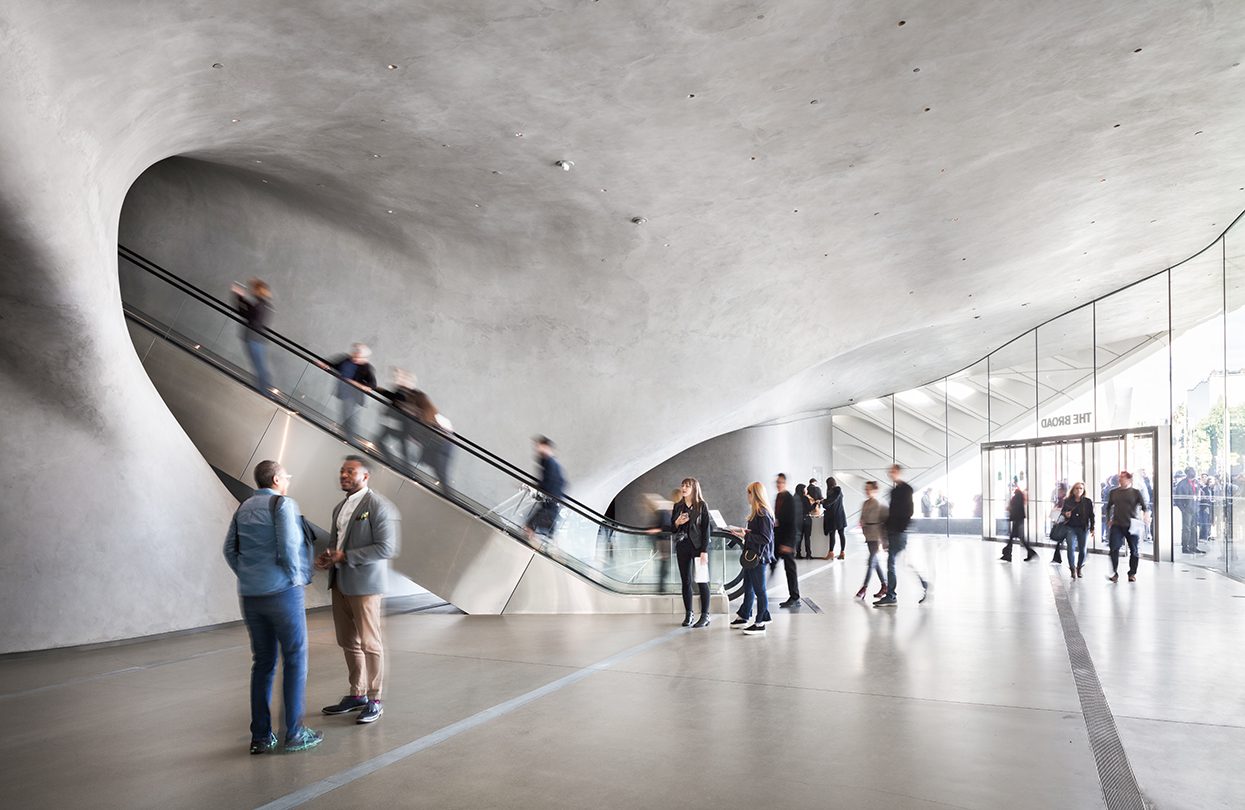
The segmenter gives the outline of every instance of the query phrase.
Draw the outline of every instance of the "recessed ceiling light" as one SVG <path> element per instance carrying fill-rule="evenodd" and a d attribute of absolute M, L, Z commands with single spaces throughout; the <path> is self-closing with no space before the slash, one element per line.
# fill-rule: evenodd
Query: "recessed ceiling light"
<path fill-rule="evenodd" d="M 211 65 L 213 69 L 221 69 L 223 68 L 223 64 L 219 63 L 215 63 Z"/>
<path fill-rule="evenodd" d="M 372 159 L 377 159 L 381 157 L 379 154 L 372 153 L 371 156 Z"/>
<path fill-rule="evenodd" d="M 913 71 L 914 73 L 918 73 L 920 72 L 920 68 L 918 67 L 916 68 L 914 68 Z"/>
<path fill-rule="evenodd" d="M 391 209 L 387 209 L 386 213 L 389 214 L 393 214 L 395 210 Z"/>
<path fill-rule="evenodd" d="M 231 123 L 237 123 L 241 120 L 240 119 L 234 118 L 232 120 L 231 118 Z"/>
<path fill-rule="evenodd" d="M 516 131 L 514 134 L 515 137 L 523 137 L 524 133 L 520 131 Z"/>
<path fill-rule="evenodd" d="M 647 222 L 647 218 L 640 216 L 634 216 L 630 221 L 634 224 L 638 225 L 643 224 Z"/>
<path fill-rule="evenodd" d="M 262 179 L 261 181 L 263 184 L 267 184 L 270 182 L 266 179 Z"/>
<path fill-rule="evenodd" d="M 262 160 L 257 159 L 253 161 L 257 164 L 261 164 L 262 162 Z"/>
<path fill-rule="evenodd" d="M 1142 52 L 1142 48 L 1138 48 L 1134 50 L 1134 53 L 1138 53 Z"/>
<path fill-rule="evenodd" d="M 900 27 L 904 26 L 907 22 L 905 20 L 901 20 L 896 24 Z"/>
<path fill-rule="evenodd" d="M 561 168 L 564 171 L 569 171 L 574 165 L 573 161 L 563 160 L 559 160 L 554 163 L 554 166 Z"/>
<path fill-rule="evenodd" d="M 395 64 L 388 64 L 387 67 L 388 70 L 394 70 L 398 69 L 399 66 Z"/>

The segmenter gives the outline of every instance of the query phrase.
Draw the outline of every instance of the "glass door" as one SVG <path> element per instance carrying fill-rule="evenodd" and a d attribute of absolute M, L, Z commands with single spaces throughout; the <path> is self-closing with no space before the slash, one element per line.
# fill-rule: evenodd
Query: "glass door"
<path fill-rule="evenodd" d="M 998 539 L 1005 539 L 1008 534 L 1008 504 L 1014 491 L 1018 488 L 1028 496 L 1029 480 L 1027 449 L 1024 444 L 983 448 L 983 457 L 988 469 L 988 486 L 985 493 L 986 501 L 984 512 L 987 536 Z"/>
<path fill-rule="evenodd" d="M 1038 445 L 1036 479 L 1038 483 L 1030 511 L 1030 520 L 1034 525 L 1037 542 L 1049 542 L 1051 528 L 1064 498 L 1074 484 L 1085 481 L 1085 442 L 1079 439 Z M 1092 496 L 1092 492 L 1087 483 L 1087 492 Z"/>
<path fill-rule="evenodd" d="M 1096 475 L 1094 495 L 1098 505 L 1099 530 L 1091 548 L 1107 548 L 1109 536 L 1109 522 L 1108 503 L 1111 492 L 1119 486 L 1120 472 L 1128 470 L 1133 476 L 1133 485 L 1140 493 L 1150 520 L 1143 525 L 1140 549 L 1142 557 L 1159 559 L 1155 533 L 1158 525 L 1154 518 L 1156 486 L 1152 476 L 1155 466 L 1155 434 L 1130 432 L 1122 434 L 1094 438 L 1090 440 Z"/>

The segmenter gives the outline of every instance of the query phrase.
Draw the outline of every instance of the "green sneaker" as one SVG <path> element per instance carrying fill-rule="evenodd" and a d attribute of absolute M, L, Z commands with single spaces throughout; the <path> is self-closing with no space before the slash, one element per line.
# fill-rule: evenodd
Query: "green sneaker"
<path fill-rule="evenodd" d="M 256 755 L 270 753 L 277 748 L 278 742 L 276 735 L 270 732 L 267 740 L 253 740 L 250 745 L 249 752 L 252 755 Z"/>
<path fill-rule="evenodd" d="M 313 730 L 304 726 L 292 737 L 287 737 L 285 744 L 285 751 L 289 753 L 307 750 L 313 748 L 321 743 L 323 739 L 323 733 Z"/>

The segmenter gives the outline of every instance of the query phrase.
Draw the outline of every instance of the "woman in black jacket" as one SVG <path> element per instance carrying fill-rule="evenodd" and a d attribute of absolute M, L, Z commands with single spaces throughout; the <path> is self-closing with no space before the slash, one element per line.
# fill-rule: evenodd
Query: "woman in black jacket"
<path fill-rule="evenodd" d="M 826 480 L 827 487 L 823 504 L 824 511 L 823 526 L 829 542 L 828 553 L 824 559 L 834 559 L 835 538 L 836 531 L 840 541 L 840 551 L 837 558 L 843 559 L 846 546 L 845 530 L 847 523 L 844 505 L 844 495 L 835 478 L 831 477 Z"/>
<path fill-rule="evenodd" d="M 682 593 L 685 610 L 684 627 L 692 625 L 692 584 L 696 580 L 695 572 L 698 568 L 707 574 L 708 554 L 711 526 L 708 508 L 703 499 L 699 483 L 696 478 L 685 478 L 681 484 L 681 497 L 674 505 L 672 512 L 675 548 L 682 585 Z M 701 577 L 705 580 L 695 582 L 700 596 L 701 614 L 693 627 L 700 628 L 710 625 L 709 607 L 710 603 L 710 591 L 706 575 Z"/>
<path fill-rule="evenodd" d="M 1095 510 L 1089 498 L 1085 496 L 1085 484 L 1076 482 L 1062 504 L 1062 515 L 1068 530 L 1066 538 L 1069 567 L 1073 578 L 1083 578 L 1082 571 L 1087 545 L 1087 536 L 1092 536 L 1094 532 Z"/>

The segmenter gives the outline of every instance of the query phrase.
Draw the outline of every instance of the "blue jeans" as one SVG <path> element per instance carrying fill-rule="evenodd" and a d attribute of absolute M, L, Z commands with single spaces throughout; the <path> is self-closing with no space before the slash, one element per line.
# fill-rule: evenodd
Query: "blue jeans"
<path fill-rule="evenodd" d="M 1087 552 L 1087 540 L 1088 532 L 1087 527 L 1080 527 L 1068 526 L 1065 541 L 1067 547 L 1068 563 L 1071 570 L 1082 566 Z"/>
<path fill-rule="evenodd" d="M 1113 573 L 1118 571 L 1119 554 L 1126 541 L 1129 549 L 1129 576 L 1135 576 L 1137 572 L 1140 558 L 1139 551 L 1139 540 L 1138 535 L 1132 534 L 1124 527 L 1112 525 L 1110 529 L 1109 542 L 1109 550 Z"/>
<path fill-rule="evenodd" d="M 304 705 L 304 695 L 307 670 L 307 635 L 303 588 L 296 586 L 275 594 L 263 596 L 241 596 L 242 613 L 251 641 L 253 660 L 251 676 L 251 735 L 253 741 L 266 741 L 271 731 L 270 702 L 279 649 L 283 664 L 283 689 L 285 732 L 287 738 L 292 737 L 300 728 Z"/>
<path fill-rule="evenodd" d="M 247 337 L 245 341 L 246 349 L 254 369 L 259 390 L 267 396 L 271 395 L 271 376 L 268 368 L 267 357 L 267 342 L 261 339 Z"/>
<path fill-rule="evenodd" d="M 887 578 L 881 567 L 879 556 L 880 542 L 876 541 L 868 541 L 867 545 L 869 552 L 869 556 L 866 568 L 866 574 L 862 586 L 862 590 L 868 587 L 873 572 L 876 571 L 879 581 L 883 585 L 887 585 Z"/>
<path fill-rule="evenodd" d="M 757 608 L 756 623 L 765 623 L 771 621 L 766 586 L 767 568 L 766 564 L 762 563 L 750 569 L 744 569 L 743 574 L 744 594 L 742 603 L 738 614 L 740 618 L 747 620 L 751 617 L 755 600 Z"/>
<path fill-rule="evenodd" d="M 886 599 L 895 599 L 897 595 L 897 564 L 899 555 L 905 551 L 908 539 L 906 532 L 888 532 L 887 580 L 888 591 Z M 928 584 L 922 574 L 910 565 L 924 588 L 928 588 Z"/>

